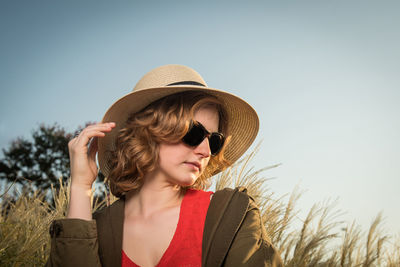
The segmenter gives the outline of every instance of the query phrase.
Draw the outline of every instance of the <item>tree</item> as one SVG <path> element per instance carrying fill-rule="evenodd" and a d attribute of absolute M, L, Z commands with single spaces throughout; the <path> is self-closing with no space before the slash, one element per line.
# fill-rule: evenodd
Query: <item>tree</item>
<path fill-rule="evenodd" d="M 62 127 L 57 124 L 48 126 L 41 124 L 38 129 L 33 130 L 31 139 L 25 139 L 20 137 L 11 142 L 10 146 L 6 149 L 2 149 L 4 157 L 0 161 L 0 180 L 5 180 L 25 186 L 31 184 L 39 189 L 46 190 L 50 188 L 52 183 L 54 185 L 59 185 L 59 181 L 60 176 L 64 181 L 70 177 L 68 146 L 69 140 L 83 127 L 78 127 L 77 131 L 73 133 L 68 132 Z"/>

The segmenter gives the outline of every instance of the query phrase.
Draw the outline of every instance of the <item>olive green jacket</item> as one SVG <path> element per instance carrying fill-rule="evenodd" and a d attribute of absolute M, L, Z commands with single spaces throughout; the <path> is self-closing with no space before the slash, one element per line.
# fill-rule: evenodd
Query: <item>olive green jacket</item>
<path fill-rule="evenodd" d="M 202 245 L 202 266 L 210 267 L 225 266 L 282 266 L 282 262 L 276 250 L 271 244 L 261 221 L 259 210 L 244 188 L 218 190 L 213 196 L 206 217 Z M 77 219 L 63 219 L 54 221 L 50 227 L 51 243 L 51 252 L 46 266 L 93 266 L 116 267 L 121 266 L 122 241 L 124 214 L 124 200 L 120 199 L 108 207 L 93 214 L 95 220 L 89 221 Z"/>

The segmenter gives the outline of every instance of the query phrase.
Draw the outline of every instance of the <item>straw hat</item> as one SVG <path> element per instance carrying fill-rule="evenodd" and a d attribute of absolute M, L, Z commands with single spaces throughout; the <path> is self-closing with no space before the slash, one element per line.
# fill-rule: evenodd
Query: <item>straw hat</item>
<path fill-rule="evenodd" d="M 130 114 L 138 112 L 153 102 L 166 96 L 181 92 L 192 91 L 201 91 L 217 97 L 221 102 L 226 111 L 231 139 L 225 150 L 224 157 L 231 163 L 235 162 L 247 150 L 254 140 L 258 132 L 259 126 L 259 122 L 258 117 L 255 111 L 250 105 L 240 98 L 230 93 L 217 89 L 209 88 L 201 76 L 194 70 L 188 67 L 180 65 L 165 65 L 152 70 L 143 76 L 136 85 L 132 92 L 117 100 L 108 110 L 103 117 L 102 122 L 115 122 L 116 126 L 112 131 L 106 134 L 104 138 L 99 138 L 98 149 L 98 159 L 101 172 L 107 177 L 109 175 L 111 166 L 111 151 L 115 151 L 115 140 L 120 129 L 124 127 L 127 120 Z"/>

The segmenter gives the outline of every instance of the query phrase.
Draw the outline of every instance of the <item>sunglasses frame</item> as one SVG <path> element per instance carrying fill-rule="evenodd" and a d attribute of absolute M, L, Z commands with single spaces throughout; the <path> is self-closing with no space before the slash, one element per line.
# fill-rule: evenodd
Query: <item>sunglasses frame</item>
<path fill-rule="evenodd" d="M 216 156 L 221 150 L 224 145 L 225 141 L 225 138 L 223 134 L 218 132 L 213 132 L 211 133 L 199 122 L 192 120 L 188 131 L 182 139 L 183 143 L 184 143 L 189 146 L 194 147 L 198 146 L 206 138 L 208 138 L 211 155 L 212 156 Z M 202 134 L 198 141 L 195 142 L 187 139 L 191 137 L 189 135 L 194 133 L 192 132 L 195 127 L 201 130 Z M 212 144 L 211 139 L 214 136 L 218 136 L 220 146 L 215 150 L 217 151 L 212 152 L 213 149 L 211 147 Z"/>

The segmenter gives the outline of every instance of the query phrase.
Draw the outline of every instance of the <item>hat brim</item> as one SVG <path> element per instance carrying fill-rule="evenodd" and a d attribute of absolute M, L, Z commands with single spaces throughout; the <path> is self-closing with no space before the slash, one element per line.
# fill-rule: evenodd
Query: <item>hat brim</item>
<path fill-rule="evenodd" d="M 248 103 L 239 97 L 225 91 L 212 88 L 199 86 L 178 85 L 172 86 L 150 88 L 134 91 L 122 97 L 118 100 L 108 109 L 101 122 L 115 122 L 116 126 L 111 132 L 106 133 L 105 137 L 99 138 L 98 147 L 98 159 L 101 172 L 107 177 L 110 172 L 111 162 L 111 151 L 115 151 L 115 140 L 120 129 L 124 128 L 127 120 L 130 115 L 141 110 L 153 102 L 166 96 L 181 92 L 194 91 L 200 91 L 217 97 L 221 102 L 227 113 L 229 125 L 229 132 L 231 139 L 224 152 L 224 156 L 231 164 L 241 157 L 254 141 L 259 129 L 259 120 L 256 112 Z M 213 175 L 217 174 L 220 171 L 216 171 Z"/>

